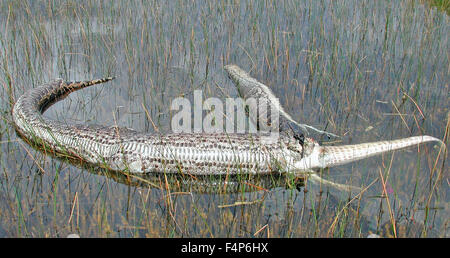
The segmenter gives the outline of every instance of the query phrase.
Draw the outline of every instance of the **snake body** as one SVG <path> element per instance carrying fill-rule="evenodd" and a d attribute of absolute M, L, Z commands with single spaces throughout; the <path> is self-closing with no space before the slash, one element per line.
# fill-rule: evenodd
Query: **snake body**
<path fill-rule="evenodd" d="M 13 109 L 13 118 L 18 132 L 32 142 L 47 146 L 56 152 L 72 155 L 93 164 L 107 167 L 113 170 L 127 171 L 133 173 L 158 172 L 184 172 L 192 174 L 204 174 L 269 173 L 277 170 L 281 167 L 286 168 L 301 156 L 302 146 L 294 139 L 283 137 L 276 139 L 269 135 L 257 134 L 209 134 L 203 133 L 181 134 L 146 134 L 124 128 L 65 124 L 47 118 L 41 114 L 51 105 L 65 97 L 73 91 L 111 80 L 112 77 L 98 80 L 68 83 L 60 78 L 30 90 L 20 97 Z"/>
<path fill-rule="evenodd" d="M 429 141 L 441 141 L 431 136 L 417 136 L 398 140 L 341 146 L 321 146 L 311 138 L 299 139 L 291 134 L 281 134 L 275 137 L 265 133 L 251 134 L 199 133 L 181 134 L 143 133 L 125 128 L 100 126 L 96 125 L 67 124 L 52 120 L 42 115 L 45 110 L 74 91 L 112 80 L 112 77 L 90 81 L 72 82 L 57 79 L 29 90 L 22 95 L 13 107 L 12 114 L 16 130 L 21 136 L 34 143 L 43 146 L 52 151 L 65 154 L 91 164 L 117 171 L 126 171 L 132 173 L 145 173 L 149 172 L 166 173 L 184 173 L 196 175 L 245 174 L 267 174 L 275 172 L 301 173 L 309 172 L 314 169 L 343 164 L 381 153 Z M 246 89 L 258 89 L 263 85 L 236 66 L 227 66 L 226 69 L 233 81 Z M 259 96 L 273 101 L 270 89 L 265 88 L 261 96 L 261 90 L 253 90 Z M 281 110 L 282 120 L 293 120 L 285 115 Z"/>

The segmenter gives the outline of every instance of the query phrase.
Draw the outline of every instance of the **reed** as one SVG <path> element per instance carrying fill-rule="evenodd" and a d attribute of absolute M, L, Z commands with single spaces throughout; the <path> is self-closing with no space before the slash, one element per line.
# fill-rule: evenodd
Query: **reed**
<path fill-rule="evenodd" d="M 317 136 L 325 144 L 346 144 L 427 134 L 443 139 L 448 146 L 448 68 L 448 6 L 445 1 L 331 1 L 294 0 L 277 1 L 78 1 L 24 1 L 0 0 L 0 204 L 0 237 L 65 237 L 72 232 L 84 237 L 366 237 L 370 232 L 393 237 L 448 237 L 448 168 L 445 150 L 426 146 L 323 171 L 323 178 L 364 188 L 364 193 L 346 193 L 292 178 L 268 178 L 276 187 L 266 187 L 259 179 L 244 177 L 235 179 L 241 186 L 233 193 L 223 186 L 213 192 L 198 192 L 177 188 L 185 178 L 139 178 L 86 167 L 66 159 L 47 156 L 48 150 L 31 148 L 18 138 L 12 126 L 10 111 L 15 100 L 27 89 L 57 77 L 69 80 L 84 80 L 112 75 L 117 76 L 114 91 L 102 86 L 78 92 L 49 109 L 46 115 L 56 120 L 93 124 L 116 125 L 149 132 L 170 130 L 170 102 L 179 95 L 192 98 L 194 89 L 202 89 L 205 97 L 237 97 L 237 92 L 223 70 L 224 65 L 235 63 L 269 86 L 279 98 L 286 110 L 295 120 L 343 136 L 334 142 Z M 223 183 L 231 178 L 209 178 L 205 181 Z"/>

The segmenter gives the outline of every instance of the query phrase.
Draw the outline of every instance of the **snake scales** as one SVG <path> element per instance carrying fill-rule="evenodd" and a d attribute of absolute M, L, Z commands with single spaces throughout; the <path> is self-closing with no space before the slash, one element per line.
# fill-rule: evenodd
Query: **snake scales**
<path fill-rule="evenodd" d="M 116 171 L 126 171 L 132 173 L 145 173 L 149 172 L 164 173 L 185 173 L 195 175 L 245 174 L 267 174 L 275 172 L 283 172 L 299 174 L 308 173 L 316 169 L 339 165 L 386 152 L 430 141 L 441 141 L 436 138 L 424 135 L 395 140 L 342 146 L 321 146 L 311 138 L 299 139 L 298 135 L 283 133 L 276 137 L 264 133 L 252 134 L 221 134 L 193 133 L 189 134 L 159 133 L 147 134 L 124 128 L 61 123 L 50 119 L 42 115 L 51 105 L 64 98 L 72 92 L 93 85 L 111 81 L 112 77 L 97 80 L 77 82 L 67 82 L 61 79 L 56 79 L 27 91 L 19 98 L 13 108 L 12 113 L 16 131 L 23 137 L 36 144 L 45 146 L 56 153 L 62 153 L 96 166 L 104 167 Z M 244 97 L 256 97 L 264 99 L 280 110 L 280 123 L 296 123 L 283 109 L 269 88 L 252 77 L 235 65 L 227 65 L 225 69 Z M 296 124 L 302 128 L 313 128 L 305 125 Z M 288 130 L 284 127 L 280 126 L 281 130 Z"/>

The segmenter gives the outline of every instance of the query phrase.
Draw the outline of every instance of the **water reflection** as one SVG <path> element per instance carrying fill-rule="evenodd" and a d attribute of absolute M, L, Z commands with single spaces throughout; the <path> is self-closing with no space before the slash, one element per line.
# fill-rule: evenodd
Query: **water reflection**
<path fill-rule="evenodd" d="M 175 178 L 165 175 L 146 175 L 139 177 L 92 168 L 79 169 L 35 153 L 24 144 L 18 144 L 8 122 L 12 101 L 27 89 L 56 77 L 72 80 L 90 79 L 112 74 L 118 76 L 115 84 L 73 93 L 68 99 L 55 105 L 46 114 L 49 118 L 61 121 L 129 127 L 144 132 L 167 132 L 170 128 L 169 104 L 177 96 L 192 98 L 193 90 L 202 89 L 206 97 L 237 97 L 236 89 L 223 72 L 223 64 L 235 63 L 269 86 L 295 120 L 344 136 L 338 145 L 404 137 L 414 134 L 446 135 L 448 112 L 448 15 L 432 6 L 436 1 L 393 1 L 352 1 L 346 3 L 326 1 L 245 1 L 216 3 L 211 1 L 155 1 L 151 3 L 136 1 L 97 2 L 62 4 L 57 1 L 0 1 L 0 23 L 5 30 L 0 39 L 1 72 L 0 105 L 0 150 L 1 215 L 0 236 L 56 236 L 68 227 L 79 228 L 80 236 L 109 236 L 107 232 L 116 232 L 116 236 L 248 236 L 272 236 L 326 236 L 330 226 L 335 224 L 336 236 L 366 236 L 365 218 L 371 222 L 370 228 L 375 234 L 389 222 L 391 211 L 398 227 L 406 224 L 406 236 L 447 236 L 449 207 L 448 172 L 447 162 L 436 161 L 435 152 L 423 145 L 418 153 L 412 149 L 391 155 L 366 160 L 326 171 L 334 181 L 365 187 L 382 174 L 387 175 L 391 210 L 387 206 L 379 181 L 361 197 L 353 200 L 353 195 L 306 183 L 275 177 L 201 178 L 182 175 Z M 175 209 L 171 210 L 158 201 L 169 193 L 188 192 L 192 194 L 172 195 Z M 75 193 L 79 201 L 80 223 L 68 222 L 75 203 Z M 41 165 L 45 174 L 36 176 L 37 164 Z M 217 208 L 238 202 L 254 204 Z M 350 234 L 349 224 L 362 225 Z M 415 100 L 402 100 L 402 91 Z M 147 230 L 124 230 L 130 226 Z"/>

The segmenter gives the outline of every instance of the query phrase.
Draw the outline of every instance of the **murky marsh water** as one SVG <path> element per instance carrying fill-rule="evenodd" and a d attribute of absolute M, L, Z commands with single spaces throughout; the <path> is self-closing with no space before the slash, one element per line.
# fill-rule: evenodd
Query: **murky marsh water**
<path fill-rule="evenodd" d="M 85 80 L 114 75 L 118 78 L 110 83 L 76 92 L 47 111 L 46 116 L 66 122 L 124 126 L 147 132 L 170 130 L 170 103 L 177 96 L 192 97 L 193 90 L 202 89 L 205 97 L 237 97 L 237 92 L 222 68 L 233 62 L 272 88 L 290 114 L 299 121 L 342 136 L 340 140 L 327 143 L 327 139 L 315 136 L 325 144 L 349 144 L 427 134 L 443 139 L 448 132 L 449 110 L 449 20 L 447 12 L 419 1 L 330 1 L 66 1 L 0 1 L 0 8 L 0 217 L 0 237 L 65 237 L 71 232 L 87 237 L 365 237 L 371 232 L 387 236 L 416 237 L 449 237 L 449 170 L 444 156 L 432 143 L 326 170 L 324 176 L 335 181 L 369 188 L 360 196 L 313 185 L 275 184 L 273 178 L 253 182 L 260 187 L 238 187 L 238 191 L 196 191 L 180 187 L 165 178 L 131 178 L 79 166 L 47 155 L 29 146 L 17 137 L 11 124 L 10 110 L 14 102 L 25 90 L 56 77 L 72 80 Z M 382 188 L 381 178 L 386 181 L 386 193 Z"/>

